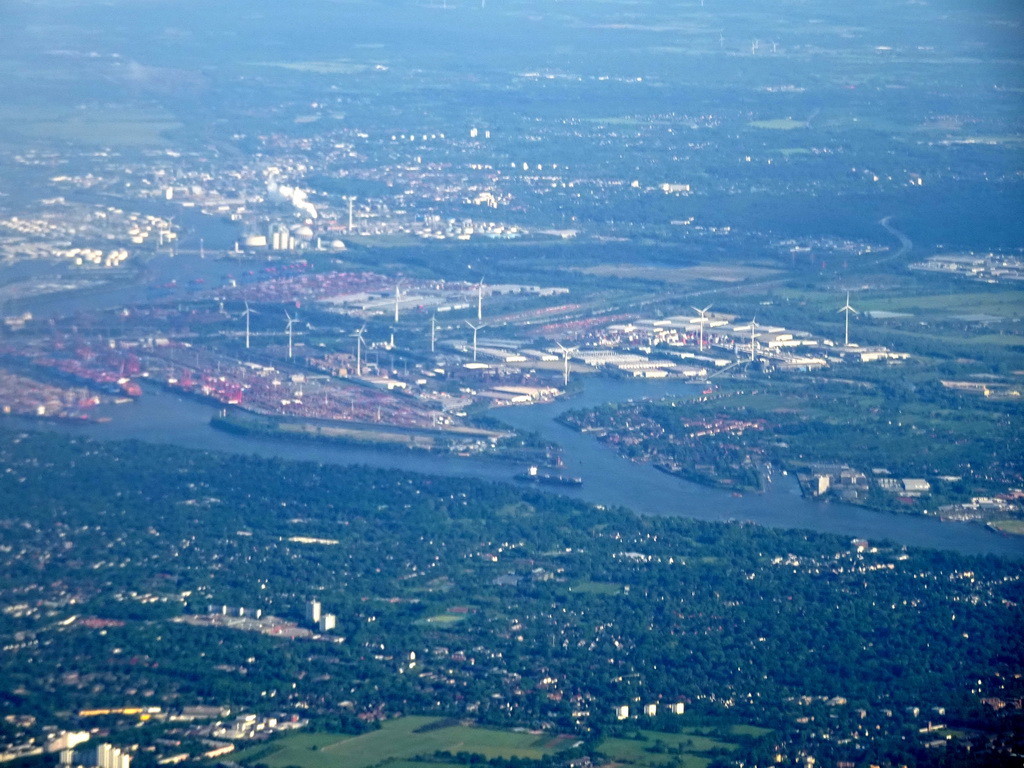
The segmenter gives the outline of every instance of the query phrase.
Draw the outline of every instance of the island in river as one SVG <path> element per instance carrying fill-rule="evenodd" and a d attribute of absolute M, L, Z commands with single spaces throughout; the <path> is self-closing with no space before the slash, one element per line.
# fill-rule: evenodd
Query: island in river
<path fill-rule="evenodd" d="M 777 470 L 796 473 L 805 496 L 822 501 L 840 501 L 881 510 L 940 516 L 942 520 L 982 522 L 1005 532 L 1018 532 L 1022 513 L 1019 483 L 1023 466 L 1021 406 L 1018 399 L 978 399 L 935 383 L 929 386 L 905 386 L 914 381 L 914 369 L 902 368 L 898 387 L 891 369 L 860 369 L 856 380 L 829 379 L 826 386 L 811 386 L 781 377 L 730 385 L 695 397 L 608 404 L 562 414 L 562 422 L 613 446 L 624 456 L 689 480 L 739 492 L 763 492 Z"/>

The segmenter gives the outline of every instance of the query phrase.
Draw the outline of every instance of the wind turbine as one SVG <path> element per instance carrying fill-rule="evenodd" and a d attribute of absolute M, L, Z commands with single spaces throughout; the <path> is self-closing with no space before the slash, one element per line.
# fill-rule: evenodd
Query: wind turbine
<path fill-rule="evenodd" d="M 354 216 L 353 208 L 354 202 L 357 198 L 354 196 L 345 196 L 342 198 L 348 201 L 348 226 L 346 230 L 346 235 L 351 236 L 353 232 Z"/>
<path fill-rule="evenodd" d="M 435 350 L 436 330 L 436 315 L 431 316 L 431 327 L 430 348 L 432 354 Z"/>
<path fill-rule="evenodd" d="M 859 314 L 850 304 L 850 292 L 848 291 L 845 305 L 837 311 L 845 313 L 845 331 L 844 346 L 849 346 L 849 321 L 850 313 Z"/>
<path fill-rule="evenodd" d="M 250 315 L 259 313 L 251 309 L 246 299 L 242 298 L 245 306 L 244 314 L 246 321 L 246 349 L 250 349 Z"/>
<path fill-rule="evenodd" d="M 158 226 L 158 246 L 164 245 L 164 240 L 166 236 L 170 240 L 168 235 L 173 232 L 173 222 L 176 216 L 170 216 L 166 221 L 166 227 L 162 226 Z"/>
<path fill-rule="evenodd" d="M 755 344 L 756 346 L 755 337 L 755 330 L 757 326 L 756 317 L 752 319 L 751 328 L 751 345 L 750 360 L 754 362 L 755 356 Z"/>
<path fill-rule="evenodd" d="M 477 331 L 487 326 L 484 324 L 474 325 L 468 321 L 465 321 L 467 326 L 473 329 L 473 361 L 475 362 L 477 359 Z"/>
<path fill-rule="evenodd" d="M 395 286 L 394 307 L 394 321 L 396 325 L 399 321 L 400 286 L 405 281 L 401 279 L 396 282 Z"/>
<path fill-rule="evenodd" d="M 481 278 L 478 285 L 477 320 L 482 321 L 482 305 L 483 289 L 484 283 L 483 278 Z"/>
<path fill-rule="evenodd" d="M 297 318 L 292 316 L 285 310 L 287 321 L 286 325 L 288 334 L 288 357 L 290 361 L 293 357 L 293 325 L 297 320 Z"/>
<path fill-rule="evenodd" d="M 578 350 L 578 347 L 565 348 L 561 343 L 556 343 L 558 347 L 562 352 L 563 356 L 563 372 L 564 386 L 568 386 L 569 374 L 569 355 L 573 352 Z"/>
<path fill-rule="evenodd" d="M 356 373 L 357 377 L 361 377 L 361 349 L 364 341 L 363 337 L 366 327 L 365 325 L 352 334 L 357 340 L 357 356 Z"/>
<path fill-rule="evenodd" d="M 712 305 L 708 305 L 702 309 L 695 307 L 691 307 L 700 315 L 700 333 L 699 350 L 703 353 L 704 347 L 704 327 L 707 321 L 706 316 Z"/>

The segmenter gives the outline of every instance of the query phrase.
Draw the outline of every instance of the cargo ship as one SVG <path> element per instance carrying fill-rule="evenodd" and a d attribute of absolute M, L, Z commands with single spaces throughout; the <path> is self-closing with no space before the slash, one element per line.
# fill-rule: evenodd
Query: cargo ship
<path fill-rule="evenodd" d="M 530 466 L 526 472 L 515 475 L 515 479 L 521 481 L 549 485 L 557 485 L 574 487 L 578 487 L 582 485 L 583 481 L 581 477 L 546 473 L 539 472 L 538 466 Z"/>

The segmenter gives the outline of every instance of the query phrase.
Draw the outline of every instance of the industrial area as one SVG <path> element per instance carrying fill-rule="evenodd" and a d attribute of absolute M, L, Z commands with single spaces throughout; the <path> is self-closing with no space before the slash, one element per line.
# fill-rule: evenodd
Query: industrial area
<path fill-rule="evenodd" d="M 369 271 L 317 271 L 305 258 L 227 279 L 223 285 L 192 284 L 185 300 L 175 296 L 50 324 L 43 333 L 34 322 L 10 323 L 0 354 L 15 373 L 0 380 L 3 411 L 14 414 L 83 419 L 104 399 L 124 403 L 143 395 L 147 383 L 224 406 L 216 425 L 230 429 L 403 445 L 409 447 L 478 453 L 492 450 L 509 432 L 472 426 L 472 414 L 485 407 L 546 402 L 567 391 L 576 376 L 599 372 L 627 378 L 679 378 L 708 383 L 718 376 L 756 371 L 812 371 L 840 363 L 904 360 L 908 354 L 850 342 L 848 318 L 857 311 L 847 300 L 840 309 L 848 320 L 843 342 L 702 307 L 688 314 L 654 317 L 615 315 L 611 323 L 594 316 L 581 323 L 579 302 L 566 287 L 395 277 Z M 32 377 L 48 382 L 48 388 L 24 385 Z"/>

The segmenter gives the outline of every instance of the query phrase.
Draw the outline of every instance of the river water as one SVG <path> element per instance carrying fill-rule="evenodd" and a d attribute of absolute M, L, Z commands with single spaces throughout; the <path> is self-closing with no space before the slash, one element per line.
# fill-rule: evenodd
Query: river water
<path fill-rule="evenodd" d="M 997 535 L 979 526 L 940 522 L 934 519 L 875 512 L 847 504 L 817 502 L 802 498 L 795 479 L 777 474 L 767 493 L 735 496 L 728 492 L 689 482 L 623 458 L 593 438 L 557 423 L 554 418 L 566 409 L 650 397 L 693 395 L 694 386 L 681 381 L 623 381 L 590 377 L 582 391 L 571 398 L 548 404 L 502 408 L 494 414 L 513 427 L 537 432 L 564 447 L 565 473 L 583 477 L 583 487 L 558 489 L 564 495 L 594 504 L 626 507 L 646 515 L 677 516 L 716 521 L 738 520 L 784 529 L 804 529 L 865 538 L 871 541 L 889 540 L 899 544 L 1017 558 L 1024 558 L 1024 538 Z M 311 461 L 327 465 L 359 465 L 507 482 L 523 467 L 503 461 L 313 443 L 234 435 L 210 428 L 209 421 L 217 409 L 213 406 L 150 387 L 142 398 L 132 404 L 101 406 L 101 413 L 112 418 L 109 423 L 71 424 L 17 420 L 24 426 L 32 425 L 102 439 L 132 439 L 202 449 Z"/>
<path fill-rule="evenodd" d="M 795 479 L 778 474 L 766 493 L 735 496 L 728 492 L 681 480 L 647 465 L 627 461 L 592 437 L 567 428 L 553 419 L 565 410 L 627 400 L 670 396 L 689 397 L 695 393 L 694 385 L 680 380 L 616 380 L 590 375 L 581 391 L 569 398 L 548 404 L 502 408 L 494 413 L 512 427 L 536 433 L 564 447 L 565 473 L 583 477 L 583 487 L 558 489 L 559 493 L 594 504 L 626 507 L 642 514 L 678 516 L 717 521 L 735 520 L 788 529 L 804 529 L 965 553 L 1024 558 L 1024 537 L 1001 536 L 977 525 L 940 522 L 931 518 L 877 512 L 846 504 L 818 502 L 802 498 Z M 45 428 L 102 439 L 134 439 L 193 448 L 312 461 L 328 465 L 363 465 L 450 476 L 462 476 L 509 482 L 523 467 L 502 461 L 238 436 L 219 431 L 208 426 L 216 407 L 150 387 L 138 402 L 117 406 L 101 406 L 99 415 L 110 416 L 109 423 L 69 424 L 11 419 L 25 428 Z M 23 301 L 37 316 L 144 302 L 148 285 L 161 285 L 175 278 L 181 284 L 173 290 L 186 294 L 190 289 L 187 281 L 200 277 L 215 286 L 231 273 L 245 280 L 249 265 L 183 254 L 175 258 L 159 257 L 148 263 L 143 281 L 96 291 Z"/>

